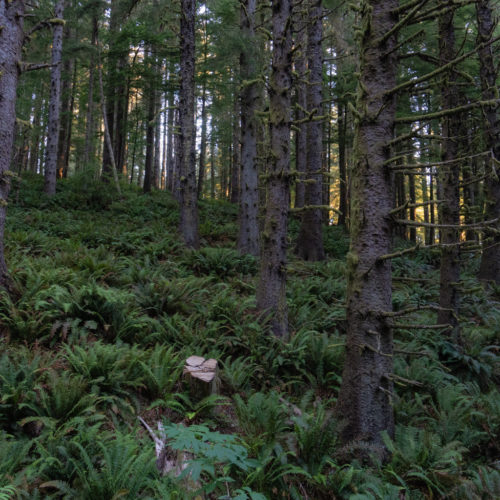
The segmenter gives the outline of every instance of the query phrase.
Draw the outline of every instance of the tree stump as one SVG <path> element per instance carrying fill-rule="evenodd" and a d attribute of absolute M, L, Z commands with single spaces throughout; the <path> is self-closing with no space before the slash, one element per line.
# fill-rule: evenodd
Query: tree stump
<path fill-rule="evenodd" d="M 218 379 L 217 375 L 218 369 L 218 364 L 217 360 L 211 358 L 209 359 L 199 356 L 190 356 L 186 361 L 183 372 L 184 377 L 188 380 L 192 396 L 200 400 L 210 395 L 218 393 Z"/>

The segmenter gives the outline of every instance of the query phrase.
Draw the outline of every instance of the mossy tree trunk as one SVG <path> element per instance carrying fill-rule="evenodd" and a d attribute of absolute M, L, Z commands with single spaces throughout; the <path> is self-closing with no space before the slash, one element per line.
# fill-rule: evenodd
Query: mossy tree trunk
<path fill-rule="evenodd" d="M 322 176 L 323 124 L 319 121 L 314 120 L 307 123 L 307 148 L 305 198 L 299 235 L 296 246 L 296 252 L 303 260 L 316 261 L 322 260 L 326 257 L 323 248 L 322 225 L 323 214 L 321 208 L 312 207 L 322 205 L 323 191 Z M 308 71 L 307 94 L 307 112 L 317 116 L 323 113 L 322 98 L 323 64 L 322 41 L 323 34 L 322 23 L 322 16 L 323 12 L 321 0 L 309 0 L 308 4 L 309 10 L 309 19 L 307 25 L 307 61 Z"/>
<path fill-rule="evenodd" d="M 6 214 L 7 200 L 10 188 L 10 165 L 12 156 L 16 115 L 16 95 L 19 74 L 18 65 L 20 61 L 23 38 L 23 23 L 25 8 L 24 1 L 18 0 L 0 3 L 0 114 L 1 118 L 0 123 L 0 287 L 10 290 L 11 286 L 4 255 L 4 231 Z"/>
<path fill-rule="evenodd" d="M 456 113 L 443 118 L 442 125 L 441 160 L 446 163 L 439 168 L 439 178 L 443 203 L 439 207 L 440 224 L 459 226 L 460 222 L 459 164 L 456 160 L 458 156 L 458 143 L 460 132 L 460 115 Z M 438 313 L 438 324 L 450 324 L 452 328 L 451 335 L 457 341 L 459 337 L 458 317 L 459 297 L 458 289 L 460 276 L 459 251 L 459 229 L 446 227 L 441 229 L 440 243 L 444 244 L 441 248 L 440 283 L 440 293 L 439 304 L 442 309 Z M 455 48 L 454 11 L 450 9 L 440 15 L 438 22 L 439 42 L 439 55 L 440 65 L 443 66 L 455 58 Z M 457 108 L 460 104 L 455 72 L 449 71 L 444 74 L 441 86 L 441 104 L 443 110 Z"/>
<path fill-rule="evenodd" d="M 257 63 L 255 53 L 257 46 L 255 31 L 255 16 L 257 5 L 257 0 L 244 0 L 241 7 L 240 18 L 241 32 L 246 44 L 240 55 L 240 69 L 242 82 L 241 95 L 241 157 L 238 248 L 239 252 L 259 256 L 259 236 L 258 217 L 259 195 L 258 189 L 259 173 L 257 159 L 257 133 L 258 125 L 257 110 L 259 98 L 259 84 L 256 80 L 257 74 Z"/>
<path fill-rule="evenodd" d="M 349 452 L 360 458 L 368 458 L 371 453 L 382 458 L 386 455 L 381 433 L 386 430 L 392 436 L 394 429 L 392 399 L 393 345 L 392 332 L 384 312 L 391 311 L 391 265 L 389 260 L 378 260 L 381 256 L 390 253 L 392 241 L 392 226 L 390 214 L 393 205 L 391 177 L 384 163 L 390 158 L 389 141 L 393 138 L 396 104 L 395 97 L 387 92 L 396 84 L 397 56 L 394 47 L 398 38 L 392 29 L 397 21 L 398 0 L 368 0 L 361 3 L 359 45 L 360 71 L 356 108 L 354 151 L 354 162 L 351 174 L 351 244 L 347 259 L 347 330 L 346 353 L 342 382 L 337 405 L 337 415 L 343 421 L 342 440 Z"/>
<path fill-rule="evenodd" d="M 484 182 L 485 198 L 485 216 L 487 220 L 500 219 L 500 125 L 500 118 L 497 105 L 493 106 L 488 106 L 484 109 L 485 123 L 485 132 L 487 148 L 491 150 L 492 157 L 487 161 L 487 167 L 490 172 Z M 485 280 L 491 280 L 500 285 L 500 222 L 493 228 L 497 231 L 485 231 L 484 245 L 479 272 L 479 278 Z M 493 50 L 491 44 L 479 49 L 480 73 L 483 100 L 498 99 L 499 94 L 496 82 L 498 71 L 493 58 Z M 479 0 L 476 4 L 478 25 L 478 43 L 484 43 L 491 39 L 496 24 L 493 18 L 491 0 Z"/>
<path fill-rule="evenodd" d="M 348 212 L 347 189 L 347 172 L 346 149 L 347 121 L 347 107 L 343 100 L 338 103 L 338 145 L 339 179 L 340 183 L 339 190 L 339 209 L 338 226 L 346 226 Z"/>
<path fill-rule="evenodd" d="M 265 214 L 264 225 L 261 235 L 261 258 L 259 280 L 257 291 L 257 309 L 269 312 L 272 331 L 276 336 L 284 339 L 288 338 L 288 317 L 286 301 L 287 223 L 290 200 L 289 178 L 290 174 L 290 136 L 291 114 L 290 106 L 292 41 L 291 32 L 291 24 L 292 4 L 291 0 L 272 1 L 273 58 L 269 92 L 270 96 L 270 156 L 265 176 L 266 184 Z"/>
<path fill-rule="evenodd" d="M 154 71 L 153 68 L 156 66 L 154 62 L 155 56 L 152 45 L 150 45 L 148 50 L 149 60 L 150 79 L 148 87 L 147 98 L 146 150 L 144 179 L 143 190 L 144 193 L 150 193 L 154 185 L 154 157 L 155 135 L 155 123 L 156 101 L 156 91 Z"/>
<path fill-rule="evenodd" d="M 199 248 L 196 169 L 194 115 L 195 117 L 195 84 L 194 80 L 195 72 L 195 10 L 196 0 L 181 0 L 180 33 L 180 93 L 179 112 L 180 134 L 179 154 L 180 208 L 180 229 L 185 245 L 190 248 Z"/>
<path fill-rule="evenodd" d="M 56 192 L 57 156 L 58 152 L 60 121 L 61 97 L 62 48 L 63 42 L 63 25 L 62 21 L 64 12 L 64 0 L 57 0 L 54 12 L 56 20 L 62 20 L 53 24 L 53 29 L 51 81 L 48 130 L 46 156 L 44 178 L 45 176 L 44 189 L 46 194 L 53 196 Z"/>
<path fill-rule="evenodd" d="M 307 159 L 307 124 L 304 120 L 307 107 L 307 88 L 306 84 L 307 72 L 307 61 L 306 57 L 307 43 L 307 34 L 305 18 L 306 18 L 305 7 L 301 2 L 297 2 L 293 8 L 293 18 L 294 44 L 296 47 L 294 58 L 294 68 L 296 75 L 294 80 L 295 94 L 295 102 L 296 106 L 295 117 L 298 123 L 296 127 L 295 136 L 295 167 L 297 174 L 295 185 L 295 197 L 294 204 L 295 208 L 300 208 L 304 206 L 305 202 L 305 191 L 304 174 L 306 169 Z"/>

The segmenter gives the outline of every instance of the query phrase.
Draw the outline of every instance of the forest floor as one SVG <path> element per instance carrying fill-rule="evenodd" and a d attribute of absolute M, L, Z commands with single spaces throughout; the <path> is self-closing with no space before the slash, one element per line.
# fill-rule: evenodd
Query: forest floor
<path fill-rule="evenodd" d="M 393 457 L 388 464 L 343 463 L 336 433 L 342 424 L 333 417 L 343 366 L 346 234 L 338 227 L 325 228 L 326 263 L 305 263 L 290 255 L 288 297 L 291 340 L 287 345 L 269 335 L 265 318 L 254 312 L 257 260 L 236 253 L 237 207 L 222 201 L 200 202 L 201 250 L 184 250 L 177 233 L 178 211 L 176 202 L 165 192 L 145 196 L 129 187 L 120 201 L 110 188 L 78 178 L 60 182 L 55 198 L 44 198 L 40 178 L 26 177 L 12 190 L 5 238 L 8 264 L 17 291 L 15 297 L 2 296 L 0 307 L 0 498 L 72 498 L 98 500 L 123 498 L 334 499 L 500 498 L 500 440 L 499 353 L 500 311 L 499 290 L 485 291 L 473 277 L 478 265 L 476 256 L 463 254 L 461 321 L 464 349 L 451 344 L 444 331 L 413 326 L 435 324 L 435 312 L 424 307 L 437 304 L 439 252 L 427 251 L 394 259 L 394 309 L 415 308 L 417 312 L 397 319 L 400 326 L 395 332 L 395 438 L 384 437 Z M 197 398 L 181 375 L 185 359 L 193 354 L 219 360 L 219 393 Z M 154 444 L 138 417 L 153 426 L 162 421 L 173 458 L 181 458 L 183 449 L 194 453 L 182 478 L 158 475 Z M 290 242 L 298 232 L 297 220 L 290 220 Z"/>

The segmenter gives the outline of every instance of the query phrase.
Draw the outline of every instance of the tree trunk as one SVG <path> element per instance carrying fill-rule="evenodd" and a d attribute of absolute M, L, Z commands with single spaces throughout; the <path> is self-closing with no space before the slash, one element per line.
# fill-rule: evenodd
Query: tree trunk
<path fill-rule="evenodd" d="M 236 92 L 234 96 L 233 121 L 232 154 L 231 184 L 230 203 L 239 203 L 240 191 L 240 171 L 241 161 L 240 138 L 241 119 L 240 114 L 240 103 L 238 94 Z"/>
<path fill-rule="evenodd" d="M 305 188 L 305 205 L 303 209 L 300 230 L 296 246 L 296 252 L 302 259 L 310 261 L 319 261 L 325 258 L 323 245 L 322 226 L 323 213 L 321 209 L 313 207 L 322 205 L 323 192 L 322 183 L 322 150 L 323 124 L 318 121 L 310 121 L 307 125 L 307 159 L 305 176 L 307 181 Z M 307 89 L 307 112 L 317 115 L 322 113 L 322 71 L 323 61 L 321 44 L 323 31 L 322 26 L 322 12 L 321 0 L 309 0 L 309 17 L 307 36 L 307 59 L 309 74 Z"/>
<path fill-rule="evenodd" d="M 61 20 L 55 23 L 53 29 L 51 81 L 51 85 L 49 111 L 49 120 L 45 169 L 44 177 L 45 175 L 44 192 L 51 196 L 56 194 L 56 180 L 57 162 L 60 122 L 61 88 L 61 70 L 63 33 L 63 28 L 64 0 L 57 0 L 54 11 L 56 19 Z"/>
<path fill-rule="evenodd" d="M 145 169 L 143 192 L 147 193 L 151 192 L 154 179 L 154 156 L 155 124 L 154 120 L 155 118 L 155 108 L 156 102 L 155 87 L 152 74 L 148 87 L 147 100 L 147 122 L 146 126 L 147 130 L 146 135 L 146 146 Z M 149 57 L 150 61 L 154 58 L 152 47 L 149 47 Z M 152 65 L 150 62 L 150 69 Z"/>
<path fill-rule="evenodd" d="M 413 172 L 411 172 L 408 176 L 408 190 L 410 206 L 409 209 L 409 220 L 414 221 L 416 220 L 416 211 L 414 206 L 416 202 L 415 176 Z M 414 226 L 409 228 L 409 239 L 412 243 L 416 244 L 416 227 Z M 408 158 L 408 164 L 411 164 L 412 157 L 411 154 Z"/>
<path fill-rule="evenodd" d="M 431 204 L 429 207 L 430 219 L 431 226 L 429 229 L 429 244 L 434 244 L 435 240 L 435 227 L 433 226 L 435 223 L 435 215 L 436 211 L 435 208 L 435 204 Z M 433 169 L 431 169 L 431 173 L 429 176 L 429 201 L 435 201 L 434 192 L 434 184 L 435 174 L 433 173 Z"/>
<path fill-rule="evenodd" d="M 160 114 L 161 106 L 161 94 L 158 89 L 155 89 L 155 128 L 154 151 L 154 166 L 153 170 L 154 174 L 154 180 L 153 184 L 156 189 L 161 189 L 161 143 L 162 137 L 161 128 L 161 118 Z M 156 63 L 156 73 L 160 70 L 158 57 Z M 158 72 L 155 78 L 159 76 Z"/>
<path fill-rule="evenodd" d="M 0 286 L 8 291 L 11 291 L 11 282 L 9 278 L 4 253 L 4 231 L 6 214 L 7 200 L 10 188 L 10 181 L 11 175 L 10 166 L 12 154 L 16 119 L 16 94 L 19 74 L 18 64 L 21 59 L 21 53 L 23 40 L 24 1 L 18 0 L 0 3 L 0 45 L 0 67 L 2 71 L 0 79 L 0 129 Z"/>
<path fill-rule="evenodd" d="M 500 166 L 500 119 L 497 105 L 484 107 L 486 144 L 492 155 L 488 160 L 486 166 L 490 173 L 484 181 L 485 201 L 485 219 L 490 220 L 496 219 L 498 223 L 489 231 L 484 231 L 483 248 L 478 278 L 482 280 L 490 280 L 500 285 L 500 221 Z M 497 71 L 493 57 L 493 52 L 491 44 L 478 50 L 480 65 L 480 74 L 483 100 L 490 100 L 498 97 L 498 88 L 496 84 Z M 478 25 L 478 43 L 484 43 L 491 39 L 495 25 L 492 13 L 492 6 L 490 0 L 478 0 L 476 4 Z"/>
<path fill-rule="evenodd" d="M 347 164 L 346 159 L 347 111 L 347 105 L 343 102 L 339 102 L 338 107 L 339 112 L 338 123 L 338 139 L 339 161 L 339 180 L 340 184 L 339 191 L 339 211 L 338 226 L 346 226 L 348 206 L 347 195 Z"/>
<path fill-rule="evenodd" d="M 180 118 L 180 229 L 185 245 L 190 248 L 199 248 L 197 196 L 195 141 L 195 130 L 194 126 L 195 106 L 194 78 L 195 70 L 195 8 L 196 0 L 181 0 L 180 41 L 181 56 L 180 71 L 180 101 L 179 106 Z"/>
<path fill-rule="evenodd" d="M 257 130 L 258 126 L 257 109 L 259 94 L 258 84 L 255 80 L 257 73 L 257 67 L 254 51 L 256 47 L 255 24 L 255 19 L 257 0 L 244 0 L 240 13 L 240 24 L 242 35 L 245 41 L 245 48 L 240 55 L 240 69 L 243 82 L 241 93 L 241 167 L 239 217 L 238 251 L 243 254 L 259 255 L 259 241 L 258 208 L 259 204 L 257 150 Z"/>
<path fill-rule="evenodd" d="M 168 108 L 167 125 L 167 146 L 166 150 L 167 172 L 167 186 L 170 192 L 173 192 L 174 186 L 173 180 L 174 174 L 174 161 L 173 156 L 174 134 L 174 117 L 175 113 L 174 106 L 174 95 L 172 91 L 171 91 L 168 96 L 167 104 Z"/>
<path fill-rule="evenodd" d="M 205 175 L 206 161 L 206 146 L 207 124 L 206 99 L 206 74 L 203 75 L 202 91 L 201 114 L 201 130 L 200 145 L 199 168 L 199 172 L 197 188 L 197 195 L 198 199 L 201 199 L 203 195 L 203 187 Z M 204 57 L 206 63 L 206 43 L 205 46 L 205 53 Z"/>
<path fill-rule="evenodd" d="M 294 68 L 297 75 L 296 79 L 294 80 L 296 96 L 296 110 L 295 117 L 298 123 L 295 133 L 295 164 L 297 175 L 295 185 L 295 197 L 294 208 L 302 208 L 305 204 L 305 173 L 307 166 L 307 123 L 301 121 L 306 117 L 307 101 L 307 60 L 306 56 L 307 48 L 307 35 L 305 16 L 305 7 L 300 1 L 294 8 L 293 16 L 295 36 L 295 44 L 297 48 L 294 63 Z"/>
<path fill-rule="evenodd" d="M 59 138 L 58 151 L 57 174 L 58 178 L 66 178 L 68 173 L 73 119 L 74 106 L 77 80 L 77 65 L 75 60 L 70 60 L 65 64 L 65 68 L 62 86 L 62 95 L 61 120 L 62 125 L 60 129 Z M 71 85 L 69 85 L 69 76 L 73 73 L 71 81 Z"/>
<path fill-rule="evenodd" d="M 291 31 L 292 0 L 272 1 L 272 22 L 273 44 L 272 69 L 269 92 L 270 96 L 270 127 L 271 145 L 270 158 L 266 175 L 266 195 L 264 228 L 261 234 L 261 258 L 259 280 L 257 291 L 257 306 L 260 311 L 268 311 L 271 316 L 270 322 L 273 334 L 284 339 L 288 339 L 288 314 L 286 301 L 287 227 L 290 198 L 289 180 L 290 172 L 290 137 L 291 115 L 290 108 L 292 36 Z"/>
<path fill-rule="evenodd" d="M 441 160 L 449 163 L 440 167 L 439 172 L 441 191 L 439 199 L 444 201 L 440 206 L 440 224 L 453 225 L 460 225 L 459 165 L 456 161 L 458 154 L 458 139 L 460 132 L 460 115 L 455 113 L 442 119 L 442 127 Z M 442 309 L 438 313 L 438 324 L 450 324 L 453 329 L 450 333 L 455 342 L 459 340 L 458 310 L 459 304 L 459 294 L 458 289 L 460 276 L 459 253 L 459 230 L 454 228 L 441 228 L 440 243 L 447 246 L 441 246 L 440 287 L 440 295 L 439 304 Z M 455 32 L 453 24 L 454 10 L 448 10 L 439 17 L 438 25 L 439 35 L 439 55 L 440 65 L 443 66 L 455 58 Z M 456 84 L 456 75 L 454 71 L 449 71 L 444 74 L 441 90 L 442 110 L 457 108 L 459 104 L 458 91 Z"/>
<path fill-rule="evenodd" d="M 215 154 L 216 150 L 215 139 L 215 135 L 212 128 L 210 144 L 211 159 L 210 162 L 210 196 L 213 201 L 215 198 Z"/>
<path fill-rule="evenodd" d="M 87 104 L 86 124 L 85 133 L 85 141 L 83 159 L 84 166 L 87 167 L 90 161 L 94 159 L 94 96 L 95 74 L 95 58 L 93 50 L 90 55 L 89 66 L 89 80 Z M 92 17 L 92 27 L 91 44 L 93 48 L 95 48 L 98 35 L 98 17 L 96 12 Z"/>
<path fill-rule="evenodd" d="M 392 311 L 390 259 L 378 260 L 390 252 L 392 243 L 392 226 L 390 214 L 393 203 L 391 179 L 384 164 L 391 156 L 388 144 L 393 137 L 396 105 L 395 95 L 386 93 L 396 85 L 397 55 L 395 49 L 397 35 L 392 31 L 397 21 L 398 0 L 369 0 L 364 3 L 361 11 L 359 43 L 360 73 L 356 107 L 358 113 L 355 125 L 354 163 L 351 175 L 351 242 L 347 262 L 347 330 L 346 353 L 341 386 L 337 404 L 337 414 L 344 422 L 341 439 L 354 457 L 368 459 L 373 454 L 383 459 L 387 455 L 381 434 L 384 430 L 392 437 L 394 429 L 393 406 L 392 362 L 393 348 L 392 332 L 384 312 Z"/>
<path fill-rule="evenodd" d="M 109 31 L 112 35 L 109 42 L 107 85 L 105 94 L 107 113 L 106 120 L 108 124 L 108 129 L 113 150 L 109 151 L 107 141 L 104 142 L 102 172 L 102 177 L 105 182 L 113 175 L 113 168 L 112 164 L 114 161 L 116 169 L 121 171 L 123 165 L 125 146 L 125 127 L 127 115 L 127 106 L 126 85 L 124 85 L 124 72 L 128 59 L 128 50 L 121 49 L 117 40 L 123 21 L 123 14 L 119 0 L 111 0 L 109 27 Z"/>

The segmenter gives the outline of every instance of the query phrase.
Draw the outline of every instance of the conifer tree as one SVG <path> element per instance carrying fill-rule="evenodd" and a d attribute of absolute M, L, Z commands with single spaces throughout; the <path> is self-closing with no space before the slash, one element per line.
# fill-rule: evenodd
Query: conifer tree
<path fill-rule="evenodd" d="M 62 60 L 63 26 L 64 0 L 57 0 L 55 5 L 53 25 L 53 34 L 52 53 L 51 84 L 49 110 L 49 118 L 45 169 L 45 179 L 44 190 L 49 195 L 54 195 L 56 191 L 56 185 L 57 163 L 59 139 L 61 101 L 61 82 Z"/>
<path fill-rule="evenodd" d="M 391 261 L 385 258 L 390 252 L 392 241 L 392 227 L 390 213 L 392 208 L 391 181 L 386 169 L 386 163 L 390 156 L 389 143 L 393 137 L 395 122 L 396 98 L 390 91 L 396 84 L 397 55 L 395 49 L 397 38 L 396 28 L 398 0 L 365 0 L 359 7 L 359 21 L 358 44 L 360 71 L 357 97 L 354 148 L 354 164 L 351 174 L 351 241 L 347 261 L 347 330 L 346 355 L 337 407 L 338 417 L 343 421 L 342 439 L 355 456 L 368 458 L 372 453 L 383 459 L 385 452 L 381 433 L 386 430 L 391 436 L 394 431 L 392 400 L 392 331 L 387 317 L 392 309 L 391 294 Z"/>
<path fill-rule="evenodd" d="M 191 248 L 199 247 L 197 196 L 195 142 L 195 127 L 194 123 L 195 107 L 195 84 L 194 80 L 195 70 L 195 0 L 181 0 L 180 30 L 180 87 L 179 118 L 180 129 L 179 134 L 180 142 L 179 146 L 180 202 L 180 229 L 185 245 Z"/>
<path fill-rule="evenodd" d="M 270 156 L 265 179 L 266 186 L 265 217 L 261 239 L 261 255 L 259 281 L 257 289 L 257 309 L 269 312 L 272 331 L 277 337 L 288 339 L 288 314 L 286 301 L 287 231 L 290 196 L 290 170 L 291 82 L 291 65 L 292 47 L 291 26 L 292 4 L 290 0 L 272 1 L 272 28 L 273 44 L 272 69 L 269 92 L 270 116 Z"/>

